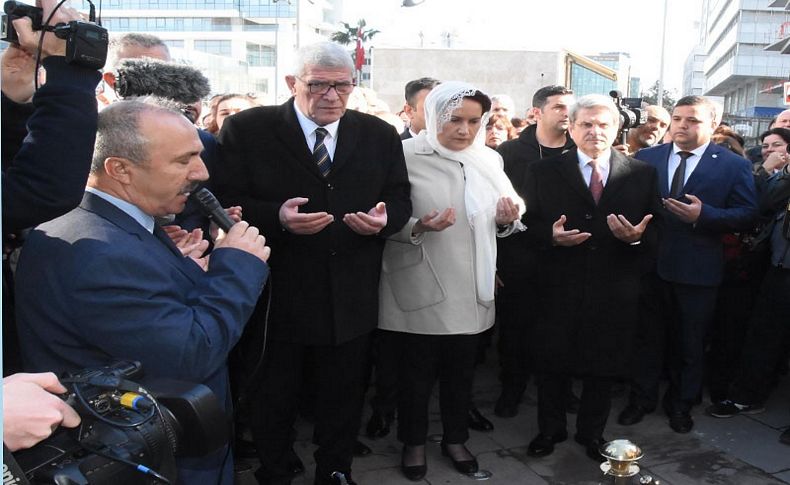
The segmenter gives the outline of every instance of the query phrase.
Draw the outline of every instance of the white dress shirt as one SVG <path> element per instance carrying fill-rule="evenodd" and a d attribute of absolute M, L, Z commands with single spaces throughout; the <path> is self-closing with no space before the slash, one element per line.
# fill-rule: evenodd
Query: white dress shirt
<path fill-rule="evenodd" d="M 594 159 L 580 150 L 577 150 L 580 171 L 585 181 L 586 186 L 589 187 L 592 174 L 592 167 L 589 162 Z M 610 169 L 610 165 L 611 149 L 608 149 L 596 158 L 603 186 L 605 186 L 607 182 Z"/>
<path fill-rule="evenodd" d="M 686 168 L 683 180 L 683 187 L 701 159 L 702 155 L 708 147 L 709 143 L 706 143 L 689 152 L 693 154 L 686 161 Z M 668 161 L 668 186 L 667 184 L 668 193 L 671 189 L 672 181 L 676 170 L 680 163 L 680 157 L 677 152 L 689 150 L 683 150 L 673 143 L 672 152 Z"/>
<path fill-rule="evenodd" d="M 316 139 L 315 130 L 320 126 L 303 114 L 294 102 L 295 112 L 304 135 L 309 150 L 312 154 Z M 324 144 L 329 154 L 331 160 L 334 160 L 335 151 L 337 140 L 337 133 L 339 126 L 339 120 L 322 127 L 328 132 L 324 139 Z"/>

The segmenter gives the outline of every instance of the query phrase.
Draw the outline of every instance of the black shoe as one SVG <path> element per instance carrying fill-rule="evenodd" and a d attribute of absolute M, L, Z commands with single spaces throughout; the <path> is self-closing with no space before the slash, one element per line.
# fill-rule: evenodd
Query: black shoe
<path fill-rule="evenodd" d="M 600 452 L 602 445 L 608 441 L 602 437 L 590 440 L 588 439 L 581 439 L 578 435 L 574 437 L 575 441 L 585 447 L 585 452 L 588 457 L 593 460 L 600 463 L 606 460 L 603 457 Z"/>
<path fill-rule="evenodd" d="M 353 455 L 356 457 L 363 457 L 371 454 L 372 450 L 368 446 L 361 442 L 357 440 L 354 445 L 353 450 Z"/>
<path fill-rule="evenodd" d="M 628 404 L 626 408 L 620 413 L 617 420 L 618 424 L 625 426 L 630 426 L 641 422 L 646 414 L 650 412 L 640 406 L 632 404 Z"/>
<path fill-rule="evenodd" d="M 326 475 L 316 475 L 314 485 L 358 485 L 353 480 L 350 473 L 345 473 L 336 471 Z"/>
<path fill-rule="evenodd" d="M 503 390 L 496 403 L 494 409 L 496 417 L 509 418 L 515 417 L 518 413 L 518 408 L 520 400 L 520 393 L 503 389 Z"/>
<path fill-rule="evenodd" d="M 460 445 L 465 453 L 472 457 L 471 459 L 461 460 L 456 460 L 448 448 L 448 445 L 443 442 L 441 444 L 442 455 L 450 458 L 455 469 L 462 474 L 472 474 L 477 472 L 479 468 L 478 463 L 476 459 L 462 443 Z"/>
<path fill-rule="evenodd" d="M 258 457 L 257 449 L 254 442 L 240 437 L 237 437 L 234 442 L 233 453 L 235 457 L 251 459 L 259 458 Z"/>
<path fill-rule="evenodd" d="M 669 416 L 669 425 L 671 429 L 678 433 L 684 434 L 690 432 L 692 429 L 694 424 L 692 418 L 688 412 L 672 412 Z"/>
<path fill-rule="evenodd" d="M 542 457 L 547 456 L 553 453 L 555 444 L 565 441 L 567 438 L 567 433 L 565 433 L 554 435 L 544 435 L 543 433 L 539 433 L 529 444 L 527 451 L 527 455 L 534 457 Z"/>
<path fill-rule="evenodd" d="M 286 458 L 287 462 L 287 467 L 288 471 L 294 475 L 297 475 L 304 472 L 305 468 L 303 463 L 299 457 L 292 448 Z"/>
<path fill-rule="evenodd" d="M 786 445 L 790 445 L 790 428 L 788 428 L 780 435 L 779 440 L 782 443 Z"/>
<path fill-rule="evenodd" d="M 566 397 L 566 412 L 572 414 L 578 414 L 580 407 L 580 399 L 571 391 L 569 391 Z"/>
<path fill-rule="evenodd" d="M 427 461 L 426 463 L 424 444 L 422 447 L 422 464 L 414 465 L 406 465 L 407 454 L 416 453 L 416 451 L 409 448 L 415 448 L 404 445 L 402 453 L 401 470 L 404 476 L 411 481 L 419 481 L 423 479 L 427 472 Z"/>
<path fill-rule="evenodd" d="M 366 427 L 366 436 L 371 439 L 381 438 L 387 436 L 390 432 L 390 426 L 393 420 L 393 417 L 386 417 L 379 413 L 374 411 L 369 420 Z"/>
<path fill-rule="evenodd" d="M 722 418 L 727 418 L 742 414 L 747 415 L 763 413 L 766 409 L 760 404 L 755 404 L 751 405 L 747 404 L 739 404 L 729 400 L 723 400 L 706 408 L 706 413 L 713 417 Z"/>
<path fill-rule="evenodd" d="M 492 431 L 494 428 L 493 424 L 481 414 L 479 410 L 475 407 L 471 407 L 468 412 L 468 428 L 478 431 L 485 432 Z"/>

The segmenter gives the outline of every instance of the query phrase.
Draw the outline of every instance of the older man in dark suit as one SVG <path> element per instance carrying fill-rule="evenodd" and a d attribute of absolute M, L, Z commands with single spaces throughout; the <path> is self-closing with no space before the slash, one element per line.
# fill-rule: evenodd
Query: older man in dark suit
<path fill-rule="evenodd" d="M 539 298 L 530 339 L 537 374 L 539 434 L 529 444 L 528 455 L 539 457 L 552 453 L 555 444 L 567 438 L 565 400 L 569 379 L 577 375 L 584 383 L 574 440 L 583 445 L 591 458 L 602 461 L 597 449 L 604 442 L 603 433 L 611 405 L 610 390 L 613 380 L 624 372 L 633 323 L 636 319 L 639 282 L 646 265 L 644 261 L 655 246 L 655 224 L 650 221 L 660 208 L 656 185 L 656 170 L 611 148 L 618 130 L 619 113 L 609 97 L 590 95 L 579 99 L 569 112 L 570 134 L 577 147 L 555 158 L 535 162 L 528 167 L 526 223 L 529 235 L 541 249 Z"/>
<path fill-rule="evenodd" d="M 750 162 L 709 141 L 717 124 L 714 120 L 715 107 L 705 97 L 687 96 L 679 100 L 673 110 L 670 132 L 674 143 L 643 149 L 635 156 L 657 168 L 659 188 L 667 215 L 657 260 L 656 272 L 648 281 L 650 287 L 644 297 L 643 321 L 647 323 L 642 330 L 629 404 L 618 417 L 618 423 L 625 425 L 635 424 L 656 407 L 658 395 L 658 384 L 664 357 L 664 342 L 667 342 L 670 386 L 664 397 L 663 403 L 671 428 L 678 433 L 687 433 L 694 427 L 690 411 L 702 388 L 704 339 L 714 313 L 718 287 L 722 279 L 724 263 L 722 234 L 750 229 L 757 215 L 757 200 Z"/>
<path fill-rule="evenodd" d="M 141 361 L 146 377 L 163 377 L 206 384 L 217 396 L 220 402 L 230 411 L 226 360 L 253 310 L 269 271 L 265 262 L 270 253 L 257 229 L 239 221 L 224 238 L 217 241 L 210 261 L 186 258 L 154 220 L 183 210 L 190 191 L 208 175 L 199 155 L 203 147 L 193 127 L 180 112 L 132 101 L 120 101 L 100 112 L 91 173 L 81 206 L 33 230 L 23 247 L 17 273 L 17 311 L 24 361 L 29 370 L 79 371 L 85 368 L 105 366 L 119 359 Z M 232 484 L 234 466 L 226 448 L 203 457 L 179 460 L 179 484 L 215 483 Z"/>
<path fill-rule="evenodd" d="M 242 205 L 249 220 L 275 235 L 270 241 L 277 256 L 271 262 L 273 281 L 269 306 L 261 304 L 260 318 L 253 322 L 266 336 L 263 358 L 251 390 L 251 425 L 262 464 L 256 475 L 260 483 L 289 483 L 293 467 L 292 432 L 304 373 L 313 373 L 316 387 L 315 434 L 316 484 L 352 482 L 350 475 L 353 448 L 360 422 L 370 334 L 377 327 L 379 274 L 385 237 L 398 231 L 411 216 L 410 189 L 400 139 L 391 126 L 374 117 L 345 109 L 353 85 L 353 62 L 343 47 L 326 42 L 300 48 L 296 70 L 285 78 L 294 96 L 284 105 L 251 109 L 228 118 L 220 135 L 221 166 L 216 185 L 224 201 Z"/>

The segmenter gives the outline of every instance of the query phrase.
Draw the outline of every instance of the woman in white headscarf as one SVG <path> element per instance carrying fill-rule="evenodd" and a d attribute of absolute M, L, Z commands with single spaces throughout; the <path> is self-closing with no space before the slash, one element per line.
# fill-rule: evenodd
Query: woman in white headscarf
<path fill-rule="evenodd" d="M 426 474 L 425 445 L 428 428 L 428 405 L 433 385 L 438 376 L 440 383 L 440 403 L 443 426 L 442 453 L 451 459 L 456 469 L 463 473 L 475 473 L 478 467 L 476 459 L 463 444 L 468 438 L 467 421 L 478 335 L 493 325 L 496 251 L 496 237 L 503 237 L 523 228 L 520 221 L 525 206 L 503 171 L 501 157 L 484 144 L 486 122 L 492 102 L 484 93 L 463 82 L 445 82 L 434 88 L 425 99 L 426 129 L 413 139 L 404 141 L 404 151 L 410 179 L 413 216 L 403 229 L 387 241 L 384 252 L 380 294 L 379 328 L 383 330 L 385 345 L 395 345 L 401 358 L 398 416 L 398 437 L 404 444 L 401 469 L 409 480 L 420 480 Z"/>

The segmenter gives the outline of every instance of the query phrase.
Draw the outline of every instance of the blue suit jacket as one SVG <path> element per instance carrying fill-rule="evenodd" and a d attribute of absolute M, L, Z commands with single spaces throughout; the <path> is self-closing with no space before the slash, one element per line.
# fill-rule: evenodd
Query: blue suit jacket
<path fill-rule="evenodd" d="M 117 359 L 139 360 L 147 377 L 165 377 L 204 384 L 213 390 L 222 404 L 229 405 L 226 358 L 238 340 L 259 296 L 268 273 L 267 265 L 246 252 L 228 248 L 216 249 L 211 257 L 209 271 L 205 273 L 192 261 L 180 255 L 174 245 L 164 243 L 124 212 L 94 194 L 86 193 L 80 206 L 67 214 L 42 225 L 32 231 L 22 251 L 16 278 L 17 316 L 25 365 L 31 371 L 72 371 L 106 365 Z M 213 458 L 179 461 L 179 483 L 216 483 L 222 457 L 221 453 Z"/>
<path fill-rule="evenodd" d="M 699 198 L 703 204 L 700 216 L 696 224 L 685 223 L 669 212 L 665 212 L 665 221 L 658 254 L 657 269 L 659 276 L 668 281 L 692 285 L 715 286 L 721 282 L 723 270 L 723 254 L 722 235 L 729 232 L 737 232 L 751 228 L 757 215 L 757 200 L 750 162 L 711 142 L 683 188 L 683 194 L 692 194 Z M 648 162 L 657 169 L 659 189 L 662 198 L 667 198 L 669 190 L 668 160 L 674 144 L 669 143 L 641 150 L 636 154 L 636 158 Z"/>

